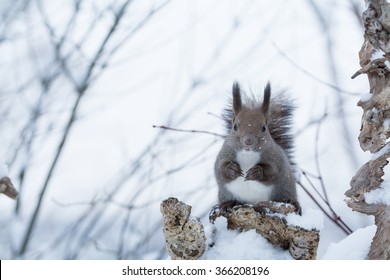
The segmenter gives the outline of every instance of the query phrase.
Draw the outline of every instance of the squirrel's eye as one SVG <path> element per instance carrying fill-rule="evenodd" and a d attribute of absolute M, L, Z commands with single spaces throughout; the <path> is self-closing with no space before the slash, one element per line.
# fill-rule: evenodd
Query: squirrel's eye
<path fill-rule="evenodd" d="M 264 132 L 266 131 L 266 126 L 265 125 L 263 126 L 262 127 L 261 131 Z"/>
<path fill-rule="evenodd" d="M 236 131 L 238 130 L 238 125 L 236 124 L 233 125 L 233 130 Z"/>

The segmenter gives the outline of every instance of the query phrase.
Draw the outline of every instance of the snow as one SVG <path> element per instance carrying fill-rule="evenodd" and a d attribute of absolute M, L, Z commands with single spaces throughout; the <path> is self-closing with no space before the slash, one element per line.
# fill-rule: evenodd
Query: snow
<path fill-rule="evenodd" d="M 376 230 L 376 225 L 372 225 L 367 227 L 363 228 L 357 230 L 347 237 L 339 242 L 330 244 L 326 252 L 322 257 L 322 259 L 333 260 L 364 260 L 368 254 L 371 242 Z"/>
<path fill-rule="evenodd" d="M 208 249 L 204 256 L 204 259 L 267 259 L 290 260 L 292 258 L 288 251 L 272 245 L 264 238 L 254 230 L 239 233 L 238 231 L 230 230 L 227 229 L 227 220 L 223 217 L 221 217 L 216 220 L 214 225 L 208 224 L 205 228 L 205 232 L 209 245 L 215 241 L 216 243 Z M 314 228 L 319 230 L 323 228 L 323 216 L 320 210 L 313 209 L 306 209 L 302 214 L 302 216 L 292 213 L 288 214 L 286 219 L 289 224 L 296 225 L 309 230 L 314 229 Z"/>
<path fill-rule="evenodd" d="M 382 184 L 381 187 L 370 192 L 365 194 L 365 199 L 367 203 L 372 204 L 390 204 L 390 187 L 389 183 L 385 184 Z"/>
<path fill-rule="evenodd" d="M 290 213 L 285 216 L 285 215 L 275 213 L 269 214 L 286 220 L 288 225 L 294 225 L 309 230 L 315 229 L 320 230 L 324 228 L 324 223 L 323 214 L 320 210 L 312 208 L 304 208 L 302 212 L 302 216 L 295 213 Z"/>
<path fill-rule="evenodd" d="M 7 177 L 9 176 L 7 164 L 6 166 L 4 163 L 0 163 L 0 178 Z"/>
<path fill-rule="evenodd" d="M 205 227 L 206 236 L 209 241 L 216 240 L 216 242 L 211 248 L 209 247 L 202 259 L 238 259 L 245 260 L 268 259 L 291 260 L 293 259 L 288 251 L 272 245 L 264 238 L 254 230 L 239 233 L 238 231 L 228 230 L 227 227 L 227 222 L 225 218 L 221 217 L 216 220 L 214 225 L 210 224 Z M 213 231 L 215 235 L 213 237 Z"/>
<path fill-rule="evenodd" d="M 384 62 L 387 69 L 390 70 L 390 62 L 387 60 Z"/>
<path fill-rule="evenodd" d="M 361 95 L 361 97 L 360 101 L 362 102 L 366 102 L 370 100 L 372 98 L 373 94 L 369 92 L 367 93 L 365 93 Z"/>
<path fill-rule="evenodd" d="M 372 55 L 371 58 L 371 62 L 377 59 L 379 59 L 383 58 L 385 54 L 381 49 L 377 49 Z"/>
<path fill-rule="evenodd" d="M 390 205 L 390 181 L 385 181 L 381 184 L 380 188 L 373 190 L 365 194 L 365 199 L 367 203 L 372 204 L 385 204 Z"/>
<path fill-rule="evenodd" d="M 382 156 L 388 152 L 390 148 L 390 145 L 386 145 L 377 152 L 372 154 L 371 159 L 371 160 L 375 160 Z"/>
<path fill-rule="evenodd" d="M 295 213 L 291 213 L 287 215 L 286 220 L 289 225 L 295 225 L 305 229 L 310 230 L 315 229 L 320 230 L 324 228 L 324 223 L 323 214 L 320 210 L 312 208 L 306 208 L 308 209 L 303 209 L 302 214 L 302 216 L 299 215 Z"/>
<path fill-rule="evenodd" d="M 388 164 L 383 168 L 384 176 L 382 177 L 383 181 L 379 188 L 369 191 L 371 192 L 365 193 L 365 199 L 367 203 L 374 204 L 385 204 L 390 205 L 390 165 Z M 383 148 L 378 153 L 382 152 L 383 154 L 382 150 L 389 150 L 389 145 L 387 145 Z"/>
<path fill-rule="evenodd" d="M 386 131 L 389 130 L 390 126 L 390 119 L 385 119 L 384 122 L 384 128 Z"/>

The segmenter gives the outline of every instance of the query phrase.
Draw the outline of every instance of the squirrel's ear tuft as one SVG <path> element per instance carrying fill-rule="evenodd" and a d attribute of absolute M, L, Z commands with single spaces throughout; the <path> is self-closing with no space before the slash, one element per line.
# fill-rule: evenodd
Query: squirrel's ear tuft
<path fill-rule="evenodd" d="M 241 110 L 242 108 L 242 103 L 240 86 L 238 82 L 234 82 L 233 85 L 232 91 L 233 99 L 233 113 L 235 117 Z"/>
<path fill-rule="evenodd" d="M 268 82 L 264 90 L 264 97 L 263 101 L 262 108 L 261 108 L 264 115 L 267 121 L 268 121 L 269 109 L 270 105 L 271 87 L 270 82 Z"/>

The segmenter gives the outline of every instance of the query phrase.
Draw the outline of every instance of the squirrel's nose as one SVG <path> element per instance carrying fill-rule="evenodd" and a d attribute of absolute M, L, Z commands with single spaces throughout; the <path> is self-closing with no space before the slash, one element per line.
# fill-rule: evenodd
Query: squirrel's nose
<path fill-rule="evenodd" d="M 256 141 L 256 137 L 254 135 L 248 134 L 250 135 L 246 135 L 242 138 L 242 142 L 244 146 L 249 147 L 253 147 L 255 145 Z"/>
<path fill-rule="evenodd" d="M 244 138 L 244 143 L 247 145 L 252 145 L 253 143 L 253 139 L 248 137 Z"/>

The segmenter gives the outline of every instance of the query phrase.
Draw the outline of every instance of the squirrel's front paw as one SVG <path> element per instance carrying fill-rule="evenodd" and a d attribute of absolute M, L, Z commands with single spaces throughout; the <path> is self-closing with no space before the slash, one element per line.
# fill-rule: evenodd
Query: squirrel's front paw
<path fill-rule="evenodd" d="M 245 177 L 245 181 L 252 180 L 263 181 L 265 177 L 263 168 L 259 163 L 248 170 Z"/>
<path fill-rule="evenodd" d="M 295 206 L 296 210 L 296 214 L 297 213 L 300 215 L 302 215 L 302 210 L 300 205 L 298 201 L 290 201 L 289 203 Z"/>
<path fill-rule="evenodd" d="M 225 173 L 226 177 L 229 179 L 233 180 L 241 176 L 243 176 L 243 172 L 238 163 L 232 162 L 230 162 L 226 164 Z"/>

